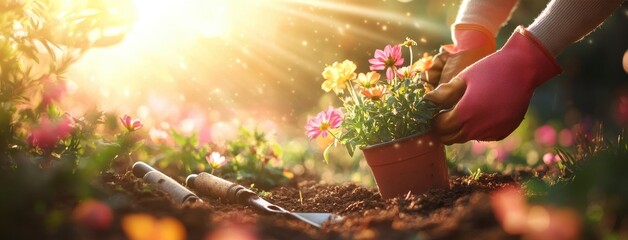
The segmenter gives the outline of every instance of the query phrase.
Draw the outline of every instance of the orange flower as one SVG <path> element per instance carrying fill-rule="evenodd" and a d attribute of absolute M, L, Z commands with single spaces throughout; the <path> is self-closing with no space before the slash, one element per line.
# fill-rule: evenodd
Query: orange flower
<path fill-rule="evenodd" d="M 384 93 L 386 89 L 383 85 L 378 85 L 380 86 L 370 87 L 372 88 L 363 89 L 361 93 L 366 97 L 373 100 L 380 100 L 383 96 Z"/>
<path fill-rule="evenodd" d="M 412 64 L 411 69 L 418 72 L 423 72 L 428 70 L 432 67 L 434 63 L 433 60 L 433 56 L 431 56 L 427 53 L 424 53 L 422 58 Z"/>
<path fill-rule="evenodd" d="M 130 214 L 123 217 L 121 221 L 122 227 L 129 240 L 181 240 L 186 238 L 186 233 L 185 228 L 178 220 L 171 217 L 165 217 L 158 219 L 148 214 Z"/>

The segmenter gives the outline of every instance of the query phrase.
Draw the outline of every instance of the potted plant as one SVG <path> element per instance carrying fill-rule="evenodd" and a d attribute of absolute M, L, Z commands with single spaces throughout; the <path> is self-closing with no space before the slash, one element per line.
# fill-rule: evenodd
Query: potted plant
<path fill-rule="evenodd" d="M 334 140 L 324 151 L 324 157 L 327 162 L 329 148 L 339 143 L 344 144 L 351 157 L 357 147 L 361 149 L 371 169 L 382 198 L 390 198 L 408 193 L 419 194 L 431 188 L 449 188 L 444 147 L 430 132 L 431 120 L 437 109 L 433 103 L 423 99 L 424 94 L 432 88 L 425 80 L 425 73 L 432 65 L 432 57 L 425 53 L 422 58 L 415 62 L 412 61 L 412 46 L 417 44 L 408 38 L 403 44 L 393 46 L 387 45 L 384 50 L 376 50 L 373 58 L 369 60 L 371 72 L 355 74 L 357 66 L 351 61 L 336 62 L 326 67 L 322 73 L 325 80 L 321 88 L 326 92 L 334 92 L 344 104 L 342 108 L 330 107 L 309 120 L 305 127 L 308 138 L 313 139 L 320 137 L 333 136 Z M 402 46 L 408 47 L 410 54 L 410 64 L 403 67 Z M 381 75 L 376 71 L 385 71 L 385 79 L 380 79 Z"/>

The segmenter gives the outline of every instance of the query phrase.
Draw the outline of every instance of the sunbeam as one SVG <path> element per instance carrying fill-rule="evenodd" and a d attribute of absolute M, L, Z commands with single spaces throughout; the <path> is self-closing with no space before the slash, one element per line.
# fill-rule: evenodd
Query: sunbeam
<path fill-rule="evenodd" d="M 273 119 L 281 119 L 288 124 L 299 125 L 306 112 L 320 101 L 319 96 L 311 94 L 312 88 L 320 88 L 322 68 L 343 57 L 353 59 L 367 58 L 372 56 L 374 49 L 381 48 L 386 44 L 397 44 L 406 37 L 421 38 L 428 36 L 445 36 L 448 29 L 407 12 L 407 6 L 421 5 L 416 3 L 406 4 L 395 2 L 390 4 L 393 8 L 378 8 L 355 1 L 344 2 L 291 0 L 228 1 L 212 0 L 193 0 L 177 3 L 161 0 L 135 0 L 136 20 L 122 42 L 112 47 L 90 50 L 70 71 L 71 79 L 79 89 L 73 93 L 82 105 L 98 103 L 104 109 L 116 109 L 132 113 L 156 95 L 185 106 L 198 106 L 202 109 L 221 112 L 225 120 L 239 114 L 275 112 Z M 358 71 L 368 71 L 368 66 L 360 63 Z M 424 44 L 425 51 L 435 48 Z M 95 89 L 95 91 L 80 91 L 85 89 Z M 158 114 L 155 109 L 151 113 Z"/>

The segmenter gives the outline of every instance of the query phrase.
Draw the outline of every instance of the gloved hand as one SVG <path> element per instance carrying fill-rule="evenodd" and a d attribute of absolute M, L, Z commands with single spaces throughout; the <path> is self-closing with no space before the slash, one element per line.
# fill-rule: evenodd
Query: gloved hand
<path fill-rule="evenodd" d="M 560 67 L 546 48 L 529 32 L 520 25 L 501 49 L 465 69 L 448 83 L 442 84 L 432 91 L 426 94 L 425 98 L 444 108 L 455 106 L 451 110 L 443 112 L 435 117 L 433 124 L 433 130 L 445 144 L 460 143 L 470 140 L 482 140 L 486 141 L 503 139 L 516 129 L 523 119 L 534 90 L 540 85 L 552 77 L 558 75 L 561 71 Z"/>
<path fill-rule="evenodd" d="M 457 24 L 452 27 L 452 36 L 453 44 L 442 45 L 439 52 L 434 58 L 434 65 L 427 71 L 426 78 L 428 83 L 435 87 L 443 83 L 447 83 L 455 76 L 465 68 L 495 51 L 495 41 L 493 35 L 482 26 L 471 24 Z"/>

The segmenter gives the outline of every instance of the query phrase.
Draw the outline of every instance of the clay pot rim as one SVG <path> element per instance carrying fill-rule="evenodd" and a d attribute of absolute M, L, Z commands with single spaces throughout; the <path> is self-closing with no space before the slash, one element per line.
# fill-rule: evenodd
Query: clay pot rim
<path fill-rule="evenodd" d="M 419 136 L 425 135 L 430 133 L 430 130 L 427 130 L 429 131 L 416 133 L 408 136 L 396 139 L 386 142 L 379 143 L 366 146 L 361 146 L 360 149 L 362 150 L 366 150 L 381 147 L 388 145 L 394 144 L 395 143 L 413 138 Z"/>

